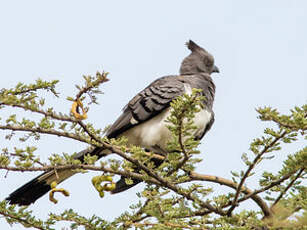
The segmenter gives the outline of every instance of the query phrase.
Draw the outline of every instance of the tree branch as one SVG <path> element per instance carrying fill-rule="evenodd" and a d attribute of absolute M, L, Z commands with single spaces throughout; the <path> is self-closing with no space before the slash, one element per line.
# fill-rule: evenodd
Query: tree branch
<path fill-rule="evenodd" d="M 279 196 L 277 198 L 271 206 L 271 209 L 278 203 L 283 196 L 289 189 L 290 188 L 291 188 L 295 181 L 301 176 L 305 169 L 304 167 L 300 169 L 297 174 L 291 181 L 288 185 L 284 190 L 280 192 Z M 293 175 L 292 173 L 291 177 Z M 288 179 L 290 177 L 289 175 Z"/>
<path fill-rule="evenodd" d="M 248 194 L 245 196 L 239 199 L 238 198 L 238 203 L 246 200 L 253 196 L 268 190 L 273 187 L 280 184 L 291 177 L 295 172 L 291 173 L 290 173 L 281 178 L 262 188 L 254 191 L 252 193 Z"/>
<path fill-rule="evenodd" d="M 152 178 L 143 179 L 145 178 L 142 174 L 121 170 L 114 170 L 110 168 L 101 166 L 96 166 L 84 164 L 77 164 L 75 165 L 58 165 L 54 166 L 52 165 L 48 165 L 41 167 L 33 167 L 25 168 L 9 166 L 0 166 L 0 169 L 9 170 L 7 171 L 27 172 L 42 171 L 46 171 L 57 170 L 55 171 L 64 170 L 78 170 L 78 169 L 95 171 L 104 172 L 120 175 L 126 177 L 130 177 L 136 179 L 141 180 L 161 186 L 160 182 Z"/>
<path fill-rule="evenodd" d="M 46 111 L 36 108 L 31 108 L 24 105 L 19 104 L 15 104 L 4 102 L 1 103 L 8 106 L 20 108 L 26 111 L 30 111 L 36 113 L 41 114 L 47 117 L 50 117 L 56 120 L 70 122 L 78 122 L 78 120 L 74 118 L 67 115 L 63 116 L 59 115 L 54 112 L 50 111 Z"/>
<path fill-rule="evenodd" d="M 91 144 L 89 140 L 78 135 L 67 132 L 62 132 L 52 129 L 46 129 L 39 127 L 33 128 L 20 126 L 14 125 L 15 126 L 9 125 L 0 125 L 0 129 L 5 130 L 19 131 L 28 132 L 38 133 L 45 134 L 53 135 L 61 137 L 64 137 L 72 139 L 89 144 Z"/>
<path fill-rule="evenodd" d="M 227 212 L 227 216 L 228 214 L 230 216 L 235 207 L 236 207 L 238 198 L 241 191 L 244 183 L 247 178 L 252 170 L 256 165 L 263 155 L 278 141 L 282 138 L 287 134 L 287 131 L 284 131 L 284 132 L 279 135 L 281 136 L 275 137 L 275 138 L 270 144 L 266 145 L 263 149 L 254 159 L 252 163 L 252 165 L 251 163 L 241 179 L 239 184 L 237 188 L 235 196 L 233 200 L 232 205 Z"/>
<path fill-rule="evenodd" d="M 169 171 L 167 175 L 168 176 L 172 175 L 172 174 L 180 169 L 190 158 L 190 157 L 185 148 L 183 141 L 183 132 L 182 134 L 183 128 L 183 124 L 185 117 L 185 113 L 187 112 L 188 108 L 189 107 L 193 105 L 198 97 L 197 96 L 199 95 L 195 94 L 192 98 L 191 101 L 192 102 L 186 105 L 186 106 L 182 108 L 178 117 L 179 117 L 179 122 L 177 132 L 178 130 L 178 141 L 181 151 L 182 152 L 184 156 L 183 157 L 179 162 L 173 169 L 174 170 Z"/>
<path fill-rule="evenodd" d="M 220 177 L 209 175 L 200 174 L 195 172 L 191 172 L 190 174 L 190 178 L 194 180 L 206 181 L 216 183 L 235 189 L 237 189 L 237 184 L 230 180 Z M 272 215 L 272 214 L 269 208 L 263 199 L 255 194 L 250 196 L 253 201 L 259 206 L 266 217 L 268 217 Z M 248 195 L 253 193 L 254 192 L 250 189 L 244 186 L 242 186 L 241 189 L 242 192 Z M 208 214 L 208 212 L 205 212 L 205 214 Z M 230 205 L 229 204 L 225 206 L 225 207 Z"/>
<path fill-rule="evenodd" d="M 0 214 L 5 217 L 10 218 L 15 220 L 19 223 L 28 227 L 30 226 L 36 229 L 42 230 L 46 230 L 47 229 L 40 227 L 42 226 L 37 225 L 34 223 L 32 223 L 25 219 L 17 217 L 17 216 L 9 214 L 10 213 L 0 211 Z"/>
<path fill-rule="evenodd" d="M 76 96 L 76 100 L 80 98 L 83 94 L 87 93 L 93 89 L 93 88 L 97 87 L 101 84 L 106 82 L 110 80 L 107 77 L 108 73 L 106 72 L 101 73 L 97 72 L 96 75 L 96 77 L 97 79 L 89 84 L 88 84 L 80 89 L 80 90 Z M 85 77 L 84 77 L 85 79 L 87 78 Z"/>
<path fill-rule="evenodd" d="M 182 189 L 166 180 L 162 178 L 152 170 L 147 167 L 143 164 L 137 160 L 129 156 L 119 149 L 107 143 L 104 143 L 103 146 L 104 147 L 110 150 L 114 153 L 118 155 L 127 160 L 135 165 L 140 169 L 144 171 L 147 175 L 152 177 L 158 181 L 159 181 L 161 185 L 168 188 L 176 193 L 181 195 L 185 197 L 189 200 L 200 203 L 200 205 L 215 213 L 222 215 L 226 215 L 223 211 L 217 209 L 211 205 L 207 202 L 202 201 L 195 197 L 192 197 L 192 195 L 184 192 Z"/>

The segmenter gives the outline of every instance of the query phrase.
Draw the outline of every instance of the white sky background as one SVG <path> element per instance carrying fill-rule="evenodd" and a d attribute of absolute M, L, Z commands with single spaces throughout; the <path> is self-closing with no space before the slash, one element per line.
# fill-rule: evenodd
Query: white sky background
<path fill-rule="evenodd" d="M 74 96 L 77 92 L 74 85 L 82 82 L 82 74 L 94 74 L 98 69 L 110 72 L 110 81 L 101 87 L 105 94 L 99 97 L 100 106 L 91 106 L 88 121 L 99 127 L 104 127 L 113 122 L 129 99 L 155 79 L 164 75 L 177 74 L 182 59 L 190 53 L 183 44 L 191 38 L 214 55 L 220 74 L 212 75 L 217 86 L 214 108 L 216 119 L 212 129 L 205 137 L 201 146 L 203 161 L 199 166 L 197 171 L 207 174 L 213 174 L 230 178 L 230 170 L 237 170 L 245 168 L 239 156 L 248 149 L 249 142 L 260 135 L 266 124 L 256 119 L 255 107 L 267 105 L 278 108 L 285 113 L 295 105 L 301 105 L 307 101 L 307 1 L 297 1 L 159 1 L 150 1 L 0 1 L 0 76 L 1 88 L 13 87 L 20 81 L 29 83 L 40 77 L 47 80 L 58 79 L 62 100 L 58 102 L 52 97 L 50 103 L 60 111 L 69 112 L 70 103 L 65 101 L 66 96 Z M 55 205 L 48 201 L 47 195 L 30 207 L 39 217 L 46 217 L 49 212 L 58 212 L 72 207 L 81 214 L 87 216 L 95 214 L 109 220 L 119 215 L 137 200 L 135 193 L 141 190 L 141 185 L 117 195 L 107 195 L 101 200 L 91 184 L 90 179 L 94 174 L 82 174 L 74 177 L 59 186 L 67 189 L 72 193 L 68 199 L 58 194 L 59 204 Z M 52 153 L 66 152 L 70 153 L 84 149 L 84 145 L 61 138 L 42 138 L 37 152 L 45 159 Z M 5 179 L 5 172 L 0 170 L 0 200 L 4 199 L 11 192 L 33 177 L 36 173 L 9 173 Z M 287 154 L 304 145 L 302 142 L 294 147 L 286 147 L 274 160 L 264 163 L 264 168 L 276 171 Z M 2 134 L 0 147 L 14 147 L 18 140 L 5 141 Z M 4 219 L 0 219 L 0 229 L 10 229 Z M 247 184 L 255 187 L 255 179 Z M 216 187 L 219 192 L 225 191 L 223 187 Z M 19 110 L 17 114 L 31 116 Z M 15 225 L 11 229 L 24 229 Z"/>

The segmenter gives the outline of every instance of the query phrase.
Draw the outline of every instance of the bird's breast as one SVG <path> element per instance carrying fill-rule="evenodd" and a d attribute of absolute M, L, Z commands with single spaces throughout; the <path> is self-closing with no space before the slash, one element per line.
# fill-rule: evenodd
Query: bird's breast
<path fill-rule="evenodd" d="M 161 112 L 161 113 L 150 119 L 149 120 L 137 125 L 130 129 L 124 132 L 121 136 L 126 136 L 129 144 L 136 145 L 140 146 L 149 150 L 157 153 L 164 154 L 167 150 L 167 144 L 171 139 L 172 135 L 170 131 L 166 126 L 170 124 L 166 120 L 171 114 L 171 108 L 169 107 Z M 206 127 L 212 118 L 212 113 L 205 109 L 201 109 L 200 111 L 196 113 L 193 120 L 194 124 L 197 128 L 191 134 L 196 137 L 201 136 L 205 130 Z"/>

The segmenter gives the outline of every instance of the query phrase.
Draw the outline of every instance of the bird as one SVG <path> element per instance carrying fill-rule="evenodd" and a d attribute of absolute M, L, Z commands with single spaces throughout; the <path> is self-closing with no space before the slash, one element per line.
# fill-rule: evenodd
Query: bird
<path fill-rule="evenodd" d="M 171 137 L 171 133 L 167 126 L 166 120 L 171 112 L 170 102 L 176 98 L 185 94 L 191 94 L 193 88 L 202 90 L 201 93 L 205 98 L 202 102 L 204 106 L 200 111 L 196 113 L 193 121 L 196 128 L 193 134 L 196 140 L 202 139 L 212 126 L 214 122 L 214 113 L 212 109 L 215 95 L 215 85 L 211 77 L 211 73 L 219 73 L 219 69 L 214 63 L 214 57 L 207 51 L 190 39 L 185 45 L 191 52 L 188 56 L 184 58 L 180 66 L 179 75 L 170 75 L 161 77 L 154 81 L 133 97 L 123 109 L 122 113 L 114 123 L 110 127 L 106 133 L 106 138 L 113 138 L 126 137 L 129 145 L 136 145 L 154 153 L 162 155 L 167 154 L 167 143 Z M 58 184 L 77 173 L 71 170 L 66 170 L 58 171 L 56 175 L 53 169 L 41 174 L 11 193 L 6 199 L 10 204 L 25 205 L 29 205 L 33 203 L 38 199 L 51 190 L 51 183 L 55 180 Z M 115 189 L 110 192 L 114 194 L 122 192 L 132 187 L 141 182 L 141 180 L 132 179 L 132 184 L 126 184 L 126 178 L 122 176 L 115 184 Z M 86 154 L 95 155 L 99 158 L 103 156 L 103 147 L 96 147 L 90 150 L 86 149 L 73 156 L 82 162 Z M 162 162 L 153 162 L 158 165 Z"/>

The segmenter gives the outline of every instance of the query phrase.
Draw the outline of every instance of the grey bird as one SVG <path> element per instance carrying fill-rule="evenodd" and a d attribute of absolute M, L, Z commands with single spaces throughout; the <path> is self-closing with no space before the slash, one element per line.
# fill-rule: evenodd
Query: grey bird
<path fill-rule="evenodd" d="M 201 89 L 202 93 L 205 98 L 203 102 L 204 108 L 195 115 L 194 122 L 197 128 L 193 134 L 196 139 L 200 140 L 207 132 L 211 127 L 214 121 L 214 113 L 212 109 L 215 93 L 215 86 L 210 75 L 214 72 L 219 72 L 219 70 L 214 64 L 214 57 L 204 49 L 191 40 L 185 43 L 191 52 L 182 62 L 179 75 L 164 76 L 156 80 L 135 96 L 124 108 L 122 113 L 109 129 L 105 135 L 109 138 L 117 138 L 123 136 L 127 137 L 129 144 L 137 145 L 155 153 L 163 155 L 167 153 L 167 142 L 170 140 L 171 134 L 166 125 L 165 119 L 170 115 L 170 102 L 177 97 L 185 93 L 190 94 L 193 88 Z M 56 176 L 53 170 L 41 174 L 12 193 L 6 198 L 11 204 L 26 205 L 33 203 L 39 198 L 51 190 L 50 184 L 54 181 L 60 183 L 76 173 L 70 170 L 58 171 Z M 140 180 L 133 180 L 134 183 L 127 185 L 123 176 L 116 184 L 115 188 L 111 193 L 118 193 L 124 191 L 141 182 Z M 102 158 L 104 149 L 99 146 L 91 150 L 85 150 L 76 154 L 75 158 L 82 161 L 86 154 L 97 155 Z M 157 160 L 156 165 L 162 164 Z"/>

